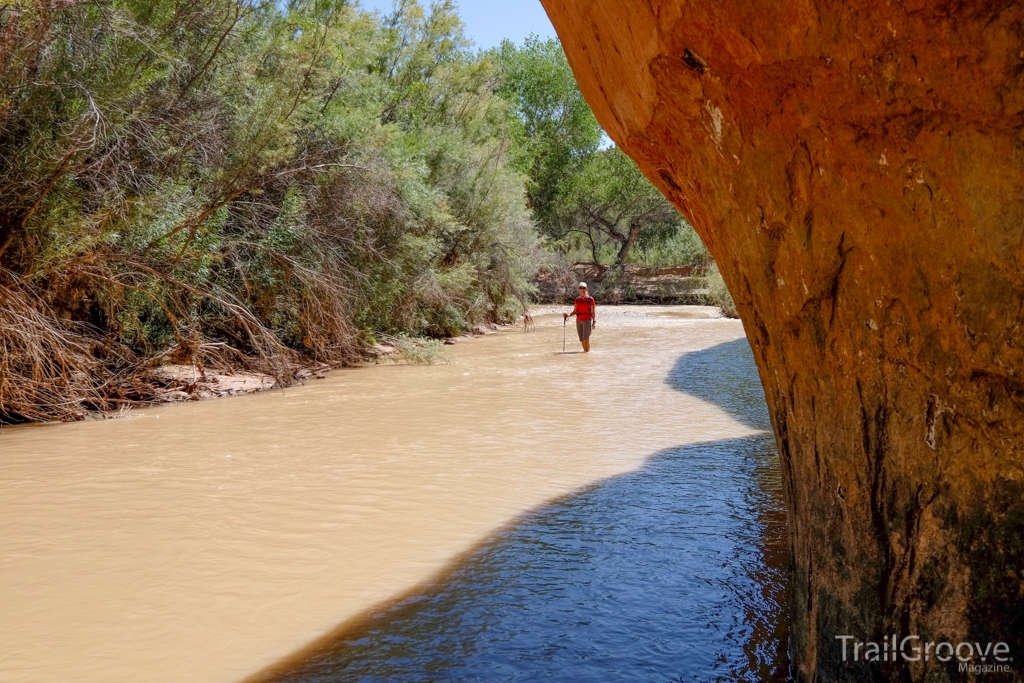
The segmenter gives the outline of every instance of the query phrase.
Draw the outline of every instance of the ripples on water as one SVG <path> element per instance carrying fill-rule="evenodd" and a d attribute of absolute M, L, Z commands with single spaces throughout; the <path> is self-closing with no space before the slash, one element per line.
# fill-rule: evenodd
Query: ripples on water
<path fill-rule="evenodd" d="M 658 453 L 640 471 L 613 479 L 536 510 L 480 546 L 437 583 L 422 592 L 372 614 L 307 657 L 268 678 L 276 683 L 479 681 L 709 681 L 724 680 L 770 681 L 786 679 L 785 524 L 774 439 L 766 435 L 687 446 Z M 745 338 L 681 357 L 666 381 L 674 388 L 715 403 L 748 425 L 768 429 L 763 395 Z"/>

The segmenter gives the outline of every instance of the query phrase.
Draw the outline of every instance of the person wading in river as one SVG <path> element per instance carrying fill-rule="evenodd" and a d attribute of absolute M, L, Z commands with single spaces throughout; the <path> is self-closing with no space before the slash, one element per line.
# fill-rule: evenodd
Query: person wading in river
<path fill-rule="evenodd" d="M 576 316 L 576 324 L 578 335 L 585 353 L 590 352 L 590 338 L 592 330 L 596 325 L 596 303 L 594 298 L 589 295 L 586 283 L 581 281 L 578 288 L 579 296 L 575 299 L 573 312 L 563 314 L 564 320 L 571 316 Z"/>

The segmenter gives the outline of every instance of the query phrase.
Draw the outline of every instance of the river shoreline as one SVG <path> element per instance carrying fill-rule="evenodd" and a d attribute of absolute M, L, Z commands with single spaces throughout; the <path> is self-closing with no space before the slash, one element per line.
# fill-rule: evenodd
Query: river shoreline
<path fill-rule="evenodd" d="M 297 363 L 291 370 L 292 380 L 284 383 L 273 375 L 247 370 L 243 367 L 207 369 L 197 365 L 168 364 L 159 366 L 145 374 L 145 379 L 157 387 L 153 400 L 138 402 L 130 407 L 139 408 L 190 401 L 198 401 L 238 396 L 298 386 L 311 379 L 322 380 L 331 372 L 359 367 L 408 363 L 415 365 L 418 361 L 405 355 L 399 345 L 380 341 L 367 349 L 362 360 L 348 363 L 326 363 L 309 360 Z M 502 330 L 514 328 L 515 325 L 480 324 L 474 327 L 472 332 L 442 340 L 420 339 L 411 340 L 411 344 L 437 342 L 450 345 L 482 337 Z M 100 419 L 115 417 L 124 412 L 97 411 L 91 416 Z"/>
<path fill-rule="evenodd" d="M 83 411 L 66 420 L 34 420 L 11 423 L 0 422 L 0 430 L 20 426 L 120 418 L 133 410 L 185 402 L 202 401 L 246 395 L 300 386 L 309 380 L 322 380 L 331 372 L 359 367 L 427 362 L 448 362 L 444 354 L 426 361 L 407 357 L 395 342 L 378 342 L 367 349 L 361 361 L 346 363 L 327 363 L 308 360 L 294 363 L 290 369 L 290 376 L 285 382 L 273 375 L 248 369 L 246 365 L 205 367 L 198 365 L 168 363 L 138 373 L 133 379 L 134 383 L 145 386 L 146 399 L 119 401 L 117 410 L 93 410 Z M 567 309 L 567 305 L 544 303 L 531 309 L 526 317 L 512 324 L 478 324 L 470 332 L 441 340 L 415 339 L 411 343 L 442 343 L 449 346 L 476 340 L 498 332 L 519 329 L 530 331 L 534 317 L 557 314 Z M 673 315 L 698 319 L 724 318 L 716 307 L 696 304 L 652 304 L 628 302 L 614 306 L 656 311 L 661 309 L 676 311 Z"/>
<path fill-rule="evenodd" d="M 322 380 L 331 372 L 353 368 L 383 365 L 429 363 L 435 359 L 422 360 L 405 354 L 399 344 L 390 339 L 365 348 L 359 360 L 346 362 L 321 362 L 310 359 L 289 361 L 285 378 L 251 369 L 259 364 L 257 359 L 241 358 L 232 363 L 219 363 L 214 365 L 167 363 L 134 371 L 126 381 L 132 385 L 133 393 L 144 397 L 114 399 L 115 409 L 88 409 L 65 412 L 65 419 L 22 419 L 6 422 L 0 418 L 0 430 L 33 425 L 71 423 L 81 421 L 116 419 L 134 410 L 173 404 L 247 395 L 303 385 L 308 380 Z M 440 340 L 425 338 L 401 339 L 413 348 L 420 344 L 436 344 L 452 345 L 523 325 L 521 320 L 516 324 L 481 324 L 465 334 Z M 108 399 L 97 399 L 98 403 L 106 405 L 112 402 Z"/>

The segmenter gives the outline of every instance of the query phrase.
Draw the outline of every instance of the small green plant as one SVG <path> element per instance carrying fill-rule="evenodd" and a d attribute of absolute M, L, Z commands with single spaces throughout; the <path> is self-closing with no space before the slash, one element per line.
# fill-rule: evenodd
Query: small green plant
<path fill-rule="evenodd" d="M 728 289 L 716 263 L 712 265 L 708 272 L 707 279 L 709 294 L 712 304 L 718 307 L 724 316 L 731 318 L 739 318 L 734 301 Z"/>
<path fill-rule="evenodd" d="M 452 363 L 451 355 L 445 350 L 442 340 L 401 336 L 396 339 L 396 348 L 398 355 L 408 362 L 414 364 L 448 364 Z"/>

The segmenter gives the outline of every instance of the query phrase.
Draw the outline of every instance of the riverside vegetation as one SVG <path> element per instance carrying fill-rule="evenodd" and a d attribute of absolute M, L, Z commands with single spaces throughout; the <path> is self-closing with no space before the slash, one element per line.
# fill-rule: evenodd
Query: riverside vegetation
<path fill-rule="evenodd" d="M 708 262 L 707 253 L 691 228 L 618 149 L 602 143 L 602 131 L 580 95 L 558 42 L 533 39 L 487 51 L 473 49 L 451 0 L 424 7 L 413 0 L 400 0 L 389 15 L 367 12 L 344 0 L 299 0 L 285 3 L 254 0 L 37 0 L 0 6 L 0 422 L 65 419 L 159 398 L 168 381 L 153 370 L 166 363 L 261 372 L 286 385 L 309 363 L 340 365 L 359 360 L 379 339 L 441 338 L 468 330 L 477 322 L 510 322 L 527 310 L 537 270 L 580 262 L 653 265 Z"/>

